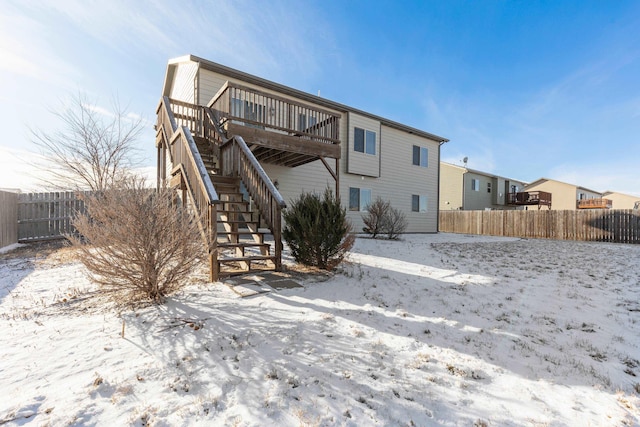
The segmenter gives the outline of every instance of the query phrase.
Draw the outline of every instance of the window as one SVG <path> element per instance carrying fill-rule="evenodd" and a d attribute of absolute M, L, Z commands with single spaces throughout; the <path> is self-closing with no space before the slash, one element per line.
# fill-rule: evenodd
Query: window
<path fill-rule="evenodd" d="M 427 212 L 427 195 L 412 195 L 412 211 L 415 212 Z"/>
<path fill-rule="evenodd" d="M 307 115 L 302 113 L 298 115 L 298 128 L 297 130 L 304 132 L 313 133 L 313 129 L 309 129 L 314 126 L 317 122 L 317 118 L 313 116 L 308 116 L 307 118 Z"/>
<path fill-rule="evenodd" d="M 350 187 L 349 192 L 349 211 L 366 211 L 368 207 L 371 202 L 371 189 L 363 189 Z"/>
<path fill-rule="evenodd" d="M 428 149 L 425 147 L 415 146 L 414 144 L 413 149 L 413 165 L 424 167 L 428 167 Z"/>
<path fill-rule="evenodd" d="M 231 116 L 241 119 L 245 119 L 249 121 L 264 123 L 266 122 L 265 106 L 236 98 L 231 98 Z M 262 126 L 255 123 L 248 123 L 243 121 L 244 125 L 251 127 L 261 127 Z"/>
<path fill-rule="evenodd" d="M 487 184 L 487 193 L 491 193 L 492 185 L 490 182 L 488 183 Z"/>
<path fill-rule="evenodd" d="M 480 187 L 480 183 L 479 179 L 472 179 L 471 182 L 471 189 L 474 191 L 479 191 Z"/>
<path fill-rule="evenodd" d="M 362 129 L 355 127 L 354 130 L 354 150 L 360 152 L 372 155 L 376 155 L 376 133 L 372 131 Z"/>

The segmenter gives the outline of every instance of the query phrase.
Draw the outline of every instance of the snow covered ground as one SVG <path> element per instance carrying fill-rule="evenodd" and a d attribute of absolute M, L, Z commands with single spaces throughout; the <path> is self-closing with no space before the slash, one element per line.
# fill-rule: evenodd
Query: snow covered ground
<path fill-rule="evenodd" d="M 119 313 L 104 302 L 86 278 L 71 249 L 23 248 L 0 256 L 0 425 L 82 425 L 383 426 L 640 426 L 640 246 L 439 234 L 405 236 L 401 242 L 358 239 L 348 263 L 331 275 L 293 273 L 303 287 L 273 291 L 243 298 L 223 283 L 206 284 L 206 271 L 199 272 L 182 292 L 163 305 Z"/>

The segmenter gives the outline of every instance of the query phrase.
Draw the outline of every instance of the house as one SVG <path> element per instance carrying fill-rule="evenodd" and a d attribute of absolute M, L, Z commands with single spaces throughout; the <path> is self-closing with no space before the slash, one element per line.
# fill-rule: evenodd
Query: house
<path fill-rule="evenodd" d="M 550 209 L 557 210 L 596 209 L 611 208 L 611 200 L 603 198 L 602 193 L 580 186 L 546 178 L 541 178 L 523 187 L 524 191 L 515 195 L 512 199 L 513 204 L 537 204 L 535 203 L 521 203 L 525 200 L 536 202 L 543 200 L 547 202 Z"/>
<path fill-rule="evenodd" d="M 508 194 L 520 191 L 525 186 L 524 182 L 511 179 L 445 162 L 440 162 L 440 193 L 439 210 L 474 210 L 497 209 L 514 209 L 508 205 Z"/>
<path fill-rule="evenodd" d="M 612 209 L 632 209 L 640 207 L 640 196 L 635 196 L 617 192 L 611 191 L 606 191 L 601 195 L 612 202 Z"/>
<path fill-rule="evenodd" d="M 161 101 L 157 111 L 158 185 L 171 185 L 181 191 L 181 197 L 191 203 L 203 226 L 203 237 L 209 249 L 212 277 L 237 271 L 249 271 L 264 267 L 279 269 L 281 245 L 281 213 L 288 202 L 304 192 L 323 192 L 328 186 L 338 195 L 356 231 L 363 230 L 362 217 L 371 201 L 380 196 L 405 214 L 408 223 L 407 232 L 437 232 L 440 149 L 446 138 L 218 64 L 192 55 L 169 60 L 166 72 Z M 238 270 L 223 271 L 224 266 L 232 266 Z M 273 235 L 272 244 L 264 238 Z"/>

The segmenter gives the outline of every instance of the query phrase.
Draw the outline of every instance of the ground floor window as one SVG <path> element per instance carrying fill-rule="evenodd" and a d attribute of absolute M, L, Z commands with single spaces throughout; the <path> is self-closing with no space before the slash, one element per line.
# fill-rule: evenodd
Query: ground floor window
<path fill-rule="evenodd" d="M 428 201 L 427 195 L 412 195 L 412 211 L 415 212 L 427 212 L 427 199 Z"/>
<path fill-rule="evenodd" d="M 350 187 L 349 192 L 349 211 L 366 211 L 368 207 L 371 202 L 371 189 L 365 189 Z"/>

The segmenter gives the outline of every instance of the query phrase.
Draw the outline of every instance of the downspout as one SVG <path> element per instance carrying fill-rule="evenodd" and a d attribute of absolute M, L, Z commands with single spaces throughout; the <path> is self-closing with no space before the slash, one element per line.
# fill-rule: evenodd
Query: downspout
<path fill-rule="evenodd" d="M 462 177 L 462 203 L 461 210 L 465 211 L 465 203 L 466 197 L 465 193 L 466 191 L 465 178 L 467 171 L 466 166 L 465 168 Z"/>
<path fill-rule="evenodd" d="M 441 169 L 441 146 L 449 140 L 444 140 L 439 142 L 438 147 L 438 159 L 437 166 L 438 164 L 437 177 L 437 197 L 436 226 L 436 233 L 440 233 L 439 226 L 439 222 L 440 214 L 439 216 L 440 208 L 440 191 Z"/>

